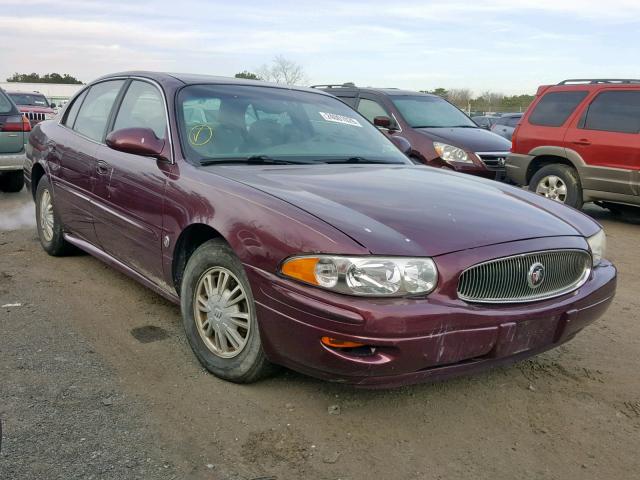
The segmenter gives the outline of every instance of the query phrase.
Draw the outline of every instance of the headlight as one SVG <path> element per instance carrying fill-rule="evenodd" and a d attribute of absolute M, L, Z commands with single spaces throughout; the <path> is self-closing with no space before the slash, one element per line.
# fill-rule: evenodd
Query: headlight
<path fill-rule="evenodd" d="M 602 229 L 592 236 L 587 239 L 591 252 L 593 261 L 593 267 L 597 266 L 601 261 L 604 256 L 606 248 L 606 235 Z"/>
<path fill-rule="evenodd" d="M 455 162 L 472 163 L 474 162 L 465 151 L 457 147 L 442 143 L 437 142 L 433 142 L 434 147 L 436 152 L 440 158 L 447 162 L 451 161 Z"/>
<path fill-rule="evenodd" d="M 340 293 L 363 296 L 398 296 L 427 294 L 435 288 L 438 278 L 436 266 L 431 258 L 408 258 L 368 256 L 364 257 L 348 257 L 329 255 L 291 257 L 282 264 L 281 273 L 286 276 L 303 282 Z"/>
<path fill-rule="evenodd" d="M 54 113 L 45 113 L 44 117 L 46 121 L 47 120 L 50 120 L 54 118 L 55 118 L 56 114 Z"/>

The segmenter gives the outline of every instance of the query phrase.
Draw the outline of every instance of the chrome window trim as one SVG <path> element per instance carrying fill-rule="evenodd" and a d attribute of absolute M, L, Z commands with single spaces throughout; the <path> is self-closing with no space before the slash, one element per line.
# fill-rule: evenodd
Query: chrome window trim
<path fill-rule="evenodd" d="M 175 164 L 175 157 L 171 125 L 169 115 L 168 101 L 164 91 L 159 83 L 151 78 L 136 76 L 119 76 L 115 77 L 104 78 L 87 85 L 87 86 L 79 91 L 74 98 L 77 98 L 83 91 L 92 87 L 97 84 L 114 80 L 138 80 L 152 84 L 161 94 L 163 101 L 165 113 L 165 118 L 167 125 L 167 132 L 170 150 L 170 164 Z M 62 123 L 64 112 L 57 121 L 58 125 L 89 141 L 99 145 L 107 146 L 106 144 L 87 137 L 73 129 L 70 128 Z M 123 103 L 121 101 L 118 107 Z"/>
<path fill-rule="evenodd" d="M 463 270 L 458 277 L 458 284 L 456 288 L 456 292 L 459 299 L 470 303 L 479 304 L 522 304 L 546 300 L 558 297 L 572 292 L 583 286 L 589 278 L 593 269 L 592 264 L 587 267 L 577 281 L 560 290 L 556 290 L 542 296 L 534 296 L 530 298 L 524 298 L 520 297 L 512 299 L 496 298 L 488 298 L 478 299 L 460 294 L 460 282 L 464 274 L 469 271 L 476 268 L 508 260 L 532 256 L 538 254 L 576 252 L 585 253 L 591 257 L 591 253 L 588 250 L 576 248 L 566 248 L 564 249 L 555 249 L 534 251 L 502 257 L 495 259 L 475 264 Z"/>

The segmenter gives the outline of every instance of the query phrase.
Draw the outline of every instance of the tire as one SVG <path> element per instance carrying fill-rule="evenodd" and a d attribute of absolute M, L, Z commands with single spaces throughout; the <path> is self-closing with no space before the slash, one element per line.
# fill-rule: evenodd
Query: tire
<path fill-rule="evenodd" d="M 23 171 L 13 171 L 11 172 L 7 172 L 0 174 L 0 191 L 10 193 L 15 193 L 19 192 L 23 189 L 24 185 L 24 175 Z"/>
<path fill-rule="evenodd" d="M 577 209 L 581 208 L 583 204 L 583 197 L 581 183 L 577 171 L 572 167 L 562 164 L 550 164 L 542 168 L 535 173 L 529 183 L 529 190 L 559 202 Z"/>
<path fill-rule="evenodd" d="M 181 285 L 181 306 L 183 323 L 188 340 L 194 353 L 202 365 L 210 372 L 222 379 L 237 383 L 252 383 L 272 373 L 273 366 L 266 358 L 261 342 L 256 314 L 255 304 L 248 279 L 240 261 L 229 247 L 219 238 L 204 243 L 193 253 L 186 266 Z M 196 297 L 203 298 L 203 302 L 196 301 Z M 237 301 L 243 294 L 245 300 Z M 239 288 L 239 293 L 231 294 Z M 235 301 L 234 305 L 225 307 Z"/>
<path fill-rule="evenodd" d="M 51 256 L 66 256 L 74 251 L 73 246 L 66 241 L 63 236 L 63 230 L 61 221 L 55 206 L 50 184 L 47 178 L 43 176 L 38 184 L 36 192 L 36 222 L 39 240 L 44 250 Z M 48 195 L 49 210 L 45 205 L 48 200 L 43 199 Z M 43 215 L 43 209 L 49 211 L 49 214 Z M 48 224 L 46 219 L 48 217 Z"/>

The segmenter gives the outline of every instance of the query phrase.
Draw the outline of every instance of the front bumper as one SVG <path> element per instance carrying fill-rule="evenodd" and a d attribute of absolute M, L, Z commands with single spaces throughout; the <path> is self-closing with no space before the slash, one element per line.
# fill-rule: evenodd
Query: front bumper
<path fill-rule="evenodd" d="M 23 170 L 26 157 L 24 150 L 23 152 L 14 154 L 0 154 L 0 171 L 12 171 Z"/>
<path fill-rule="evenodd" d="M 535 156 L 524 154 L 510 153 L 507 158 L 505 166 L 507 178 L 516 184 L 522 186 L 526 186 L 528 183 L 527 174 L 530 164 L 534 157 Z"/>
<path fill-rule="evenodd" d="M 327 380 L 371 387 L 392 387 L 435 380 L 472 372 L 515 361 L 555 347 L 569 340 L 583 328 L 605 312 L 614 297 L 616 285 L 616 269 L 606 261 L 593 271 L 589 281 L 579 289 L 566 295 L 545 301 L 507 305 L 480 305 L 429 297 L 425 299 L 368 299 L 341 296 L 298 284 L 250 267 L 247 268 L 255 296 L 262 341 L 269 360 L 306 374 Z M 374 352 L 364 356 L 327 347 L 319 341 L 324 336 L 363 343 L 375 347 Z"/>

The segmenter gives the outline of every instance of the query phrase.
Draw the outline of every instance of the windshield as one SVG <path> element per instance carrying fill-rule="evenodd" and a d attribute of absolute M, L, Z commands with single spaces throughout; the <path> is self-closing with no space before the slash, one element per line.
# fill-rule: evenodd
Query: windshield
<path fill-rule="evenodd" d="M 419 96 L 391 96 L 392 101 L 407 123 L 413 128 L 429 127 L 434 128 L 459 127 L 464 127 L 477 128 L 477 126 L 469 117 L 456 107 L 443 99 L 436 96 Z"/>
<path fill-rule="evenodd" d="M 35 106 L 49 108 L 49 103 L 44 95 L 31 93 L 9 93 L 9 95 L 12 99 L 16 105 L 29 106 Z"/>
<path fill-rule="evenodd" d="M 325 95 L 308 92 L 266 87 L 227 85 L 192 85 L 181 90 L 178 97 L 178 121 L 183 149 L 188 160 L 194 163 L 254 159 L 258 156 L 298 163 L 312 163 L 335 162 L 341 160 L 362 163 L 408 163 L 407 158 L 382 134 L 365 119 L 337 99 Z"/>

